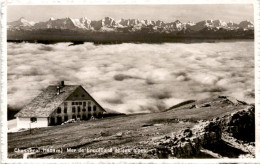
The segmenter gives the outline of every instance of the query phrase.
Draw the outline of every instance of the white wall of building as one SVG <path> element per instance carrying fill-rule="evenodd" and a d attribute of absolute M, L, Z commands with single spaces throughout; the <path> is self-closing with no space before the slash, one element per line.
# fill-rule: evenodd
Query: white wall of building
<path fill-rule="evenodd" d="M 31 122 L 30 118 L 18 117 L 16 118 L 17 122 L 17 128 L 21 129 L 22 128 L 30 128 L 43 127 L 47 127 L 48 125 L 48 120 L 47 116 L 46 118 L 37 118 L 37 121 L 35 122 Z"/>

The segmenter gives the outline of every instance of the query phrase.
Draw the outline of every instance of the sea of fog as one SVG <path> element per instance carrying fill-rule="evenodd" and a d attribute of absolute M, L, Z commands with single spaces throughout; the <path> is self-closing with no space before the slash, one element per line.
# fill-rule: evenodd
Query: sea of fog
<path fill-rule="evenodd" d="M 8 43 L 8 59 L 7 63 L 8 67 L 8 106 L 15 108 L 21 108 L 41 92 L 45 88 L 49 85 L 55 84 L 59 81 L 64 80 L 66 84 L 81 84 L 104 108 L 126 113 L 147 112 L 152 112 L 165 109 L 185 100 L 206 98 L 216 95 L 222 95 L 231 96 L 249 103 L 254 103 L 254 46 L 253 42 L 245 41 L 239 42 L 199 43 L 188 44 L 180 43 L 150 44 L 134 44 L 130 43 L 109 45 L 95 45 L 91 43 L 87 43 L 73 46 L 67 46 L 72 43 L 61 43 L 48 45 L 28 43 Z"/>

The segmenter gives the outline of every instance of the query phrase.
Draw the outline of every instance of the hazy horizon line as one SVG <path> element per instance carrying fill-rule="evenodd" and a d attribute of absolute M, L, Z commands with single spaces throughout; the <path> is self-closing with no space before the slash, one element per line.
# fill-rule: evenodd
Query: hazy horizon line
<path fill-rule="evenodd" d="M 245 19 L 238 22 L 232 21 L 234 20 L 225 21 L 221 19 L 203 19 L 199 21 L 184 21 L 180 19 L 175 19 L 171 21 L 165 21 L 158 19 L 154 20 L 156 19 L 148 19 L 132 18 L 124 18 L 122 17 L 118 19 L 115 19 L 111 16 L 105 16 L 101 18 L 97 19 L 90 19 L 90 18 L 86 16 L 79 17 L 75 18 L 77 17 L 68 17 L 70 16 L 62 17 L 54 18 L 56 17 L 50 17 L 44 21 L 43 19 L 43 21 L 39 21 L 37 22 L 31 19 L 27 19 L 26 17 L 22 16 L 21 16 L 15 20 L 11 21 L 6 21 L 8 22 L 12 22 L 17 21 L 23 18 L 24 19 L 29 21 L 33 21 L 35 23 L 45 22 L 51 19 L 52 18 L 56 19 L 55 20 L 68 18 L 75 19 L 86 18 L 92 21 L 98 21 L 103 19 L 107 17 L 114 19 L 116 21 L 118 21 L 122 19 L 127 20 L 131 19 L 142 20 L 156 21 L 160 21 L 168 23 L 177 21 L 178 20 L 183 23 L 186 23 L 191 22 L 196 23 L 207 20 L 214 20 L 212 21 L 218 20 L 228 23 L 228 22 L 239 23 L 243 21 L 249 21 L 253 23 L 254 23 L 254 20 L 249 19 Z"/>

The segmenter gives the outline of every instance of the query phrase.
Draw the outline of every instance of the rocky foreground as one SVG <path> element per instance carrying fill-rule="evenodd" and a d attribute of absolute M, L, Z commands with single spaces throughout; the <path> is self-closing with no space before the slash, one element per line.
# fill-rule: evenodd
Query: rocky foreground
<path fill-rule="evenodd" d="M 198 124 L 191 128 L 187 128 L 178 132 L 171 136 L 165 136 L 161 138 L 153 140 L 150 143 L 155 145 L 156 149 L 154 149 L 149 153 L 155 154 L 162 158 L 188 158 L 196 156 L 202 153 L 207 154 L 215 158 L 221 158 L 229 156 L 234 157 L 237 155 L 241 158 L 255 158 L 254 126 L 254 118 L 255 110 L 254 106 L 250 106 L 242 110 L 224 116 L 220 118 L 218 117 L 212 120 L 208 121 L 202 121 Z M 227 152 L 232 150 L 235 152 Z"/>
<path fill-rule="evenodd" d="M 39 158 L 255 158 L 255 108 L 254 106 L 230 97 L 222 96 L 215 97 L 198 101 L 188 101 L 174 106 L 162 112 L 146 114 L 139 114 L 111 117 L 98 120 L 79 122 L 46 128 L 34 129 L 31 132 L 27 131 L 8 134 L 8 158 L 21 158 L 26 151 L 35 150 L 34 157 Z"/>

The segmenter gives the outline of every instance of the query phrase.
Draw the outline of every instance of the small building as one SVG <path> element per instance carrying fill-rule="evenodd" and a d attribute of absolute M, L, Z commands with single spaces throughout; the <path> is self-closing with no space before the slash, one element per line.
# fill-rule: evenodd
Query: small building
<path fill-rule="evenodd" d="M 20 111 L 15 115 L 17 122 L 17 127 L 18 129 L 22 128 L 26 128 L 45 127 L 52 125 L 59 125 L 66 121 L 70 119 L 76 119 L 87 120 L 91 118 L 101 118 L 105 111 L 98 102 L 96 102 L 94 98 L 80 85 L 65 85 L 63 80 L 61 84 L 57 86 L 53 85 L 49 86 L 36 97 L 27 105 Z"/>

